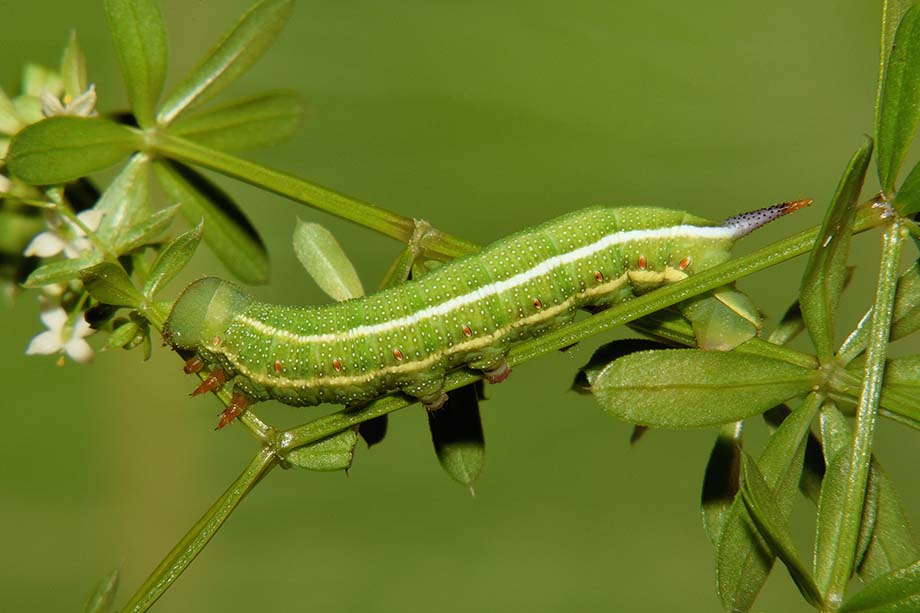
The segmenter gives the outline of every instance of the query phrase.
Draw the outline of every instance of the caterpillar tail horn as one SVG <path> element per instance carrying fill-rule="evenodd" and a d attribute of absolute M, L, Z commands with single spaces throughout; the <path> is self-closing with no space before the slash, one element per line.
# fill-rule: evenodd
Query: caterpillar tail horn
<path fill-rule="evenodd" d="M 727 218 L 722 225 L 735 230 L 736 238 L 743 237 L 766 224 L 790 213 L 809 206 L 813 203 L 813 199 L 801 199 L 778 204 L 768 207 L 740 214 Z"/>

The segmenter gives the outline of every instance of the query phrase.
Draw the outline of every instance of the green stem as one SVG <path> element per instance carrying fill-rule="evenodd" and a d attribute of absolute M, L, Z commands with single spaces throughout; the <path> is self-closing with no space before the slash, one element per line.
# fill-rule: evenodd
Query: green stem
<path fill-rule="evenodd" d="M 147 134 L 148 142 L 154 153 L 190 164 L 202 166 L 353 222 L 403 242 L 410 240 L 416 227 L 415 221 L 387 210 L 277 170 L 203 146 L 185 139 L 161 131 Z M 427 255 L 441 259 L 457 257 L 478 251 L 476 244 L 431 229 L 425 238 L 423 247 Z"/>
<path fill-rule="evenodd" d="M 871 459 L 876 420 L 881 393 L 887 349 L 890 332 L 902 241 L 905 236 L 900 220 L 895 220 L 886 230 L 883 236 L 883 243 L 877 290 L 873 307 L 870 336 L 856 419 L 856 429 L 850 457 L 850 468 L 844 502 L 841 508 L 842 519 L 840 532 L 826 601 L 834 608 L 839 607 L 847 584 L 853 572 Z"/>
<path fill-rule="evenodd" d="M 244 497 L 261 478 L 277 465 L 276 457 L 270 447 L 263 447 L 245 470 L 168 554 L 125 606 L 123 611 L 139 612 L 146 611 L 165 592 L 202 550 Z"/>

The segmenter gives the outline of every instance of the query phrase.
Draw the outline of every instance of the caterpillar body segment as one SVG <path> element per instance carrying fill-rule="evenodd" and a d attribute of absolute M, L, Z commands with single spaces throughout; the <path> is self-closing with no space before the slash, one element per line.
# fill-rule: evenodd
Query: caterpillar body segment
<path fill-rule="evenodd" d="M 571 322 L 579 308 L 613 304 L 673 282 L 726 261 L 736 239 L 775 218 L 807 204 L 797 201 L 734 217 L 720 225 L 682 211 L 641 207 L 608 208 L 596 207 L 577 211 L 497 241 L 477 254 L 455 260 L 418 279 L 365 297 L 325 306 L 304 307 L 282 306 L 258 302 L 233 283 L 208 277 L 189 285 L 179 297 L 164 328 L 164 338 L 173 348 L 194 352 L 195 358 L 233 384 L 238 413 L 250 402 L 272 399 L 297 407 L 328 402 L 352 405 L 398 389 L 430 406 L 443 402 L 443 380 L 449 370 L 463 366 L 483 371 L 495 382 L 509 375 L 504 359 L 510 346 Z"/>

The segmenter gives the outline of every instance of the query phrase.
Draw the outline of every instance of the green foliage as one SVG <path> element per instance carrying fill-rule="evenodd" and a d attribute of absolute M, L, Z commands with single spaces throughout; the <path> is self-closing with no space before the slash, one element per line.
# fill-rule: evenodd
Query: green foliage
<path fill-rule="evenodd" d="M 897 176 L 920 122 L 920 65 L 917 61 L 920 57 L 920 10 L 915 6 L 906 11 L 897 27 L 882 84 L 877 134 L 879 150 L 878 157 L 878 168 L 879 180 L 885 193 L 893 194 Z"/>
<path fill-rule="evenodd" d="M 10 171 L 25 182 L 37 185 L 66 183 L 114 165 L 142 146 L 142 140 L 139 134 L 127 127 L 111 121 L 97 118 L 71 117 L 52 117 L 24 129 L 14 137 L 7 161 Z"/>
<path fill-rule="evenodd" d="M 289 138 L 300 124 L 304 113 L 304 105 L 296 93 L 284 91 L 276 91 L 265 93 L 209 109 L 193 115 L 183 115 L 171 124 L 171 131 L 178 136 L 189 139 L 207 147 L 227 151 L 243 150 L 271 146 Z"/>
<path fill-rule="evenodd" d="M 483 468 L 485 455 L 485 444 L 479 407 L 482 391 L 481 381 L 479 385 L 469 385 L 458 389 L 450 394 L 446 403 L 439 409 L 427 412 L 430 432 L 437 457 L 443 468 L 452 479 L 474 491 L 473 487 Z"/>
<path fill-rule="evenodd" d="M 293 239 L 293 245 L 295 254 L 310 276 L 325 293 L 337 301 L 342 301 L 363 296 L 364 291 L 357 273 L 344 251 L 331 233 L 319 224 L 304 222 L 298 218 Z"/>
<path fill-rule="evenodd" d="M 351 428 L 286 453 L 285 460 L 295 466 L 316 471 L 330 471 L 347 470 L 353 462 L 355 448 L 358 440 L 358 434 L 356 428 Z"/>
<path fill-rule="evenodd" d="M 787 400 L 807 393 L 818 381 L 817 373 L 812 370 L 769 358 L 725 352 L 706 352 L 685 349 L 633 353 L 613 362 L 598 374 L 592 386 L 592 391 L 607 412 L 632 423 L 656 427 L 679 428 L 705 427 L 737 421 L 760 413 Z"/>
<path fill-rule="evenodd" d="M 203 103 L 215 96 L 248 70 L 275 40 L 293 8 L 293 0 L 264 0 L 251 8 L 236 25 L 201 61 L 191 73 L 177 85 L 164 102 L 157 115 L 157 122 L 167 126 L 189 108 Z"/>
<path fill-rule="evenodd" d="M 267 282 L 270 274 L 268 256 L 265 246 L 254 227 L 229 195 L 201 174 L 184 165 L 164 160 L 157 160 L 153 165 L 154 173 L 163 189 L 173 200 L 181 203 L 180 212 L 189 224 L 203 225 L 203 240 L 233 275 L 247 283 L 258 284 Z"/>
<path fill-rule="evenodd" d="M 872 152 L 872 142 L 868 139 L 853 155 L 838 186 L 830 207 L 826 213 L 816 245 L 812 250 L 800 290 L 800 302 L 803 318 L 817 349 L 818 357 L 825 363 L 832 359 L 834 352 L 834 316 L 847 274 L 846 264 L 856 207 Z"/>
<path fill-rule="evenodd" d="M 107 19 L 121 67 L 132 109 L 141 128 L 149 128 L 153 125 L 154 111 L 165 81 L 167 66 L 167 44 L 165 26 L 156 0 L 105 0 L 105 6 Z"/>

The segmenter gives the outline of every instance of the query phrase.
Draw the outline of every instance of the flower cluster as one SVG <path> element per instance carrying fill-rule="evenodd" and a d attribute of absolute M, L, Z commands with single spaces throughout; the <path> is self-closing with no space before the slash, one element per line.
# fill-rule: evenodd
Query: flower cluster
<path fill-rule="evenodd" d="M 8 264 L 0 270 L 0 282 L 8 282 L 11 290 L 47 258 L 79 259 L 86 256 L 94 250 L 90 235 L 100 227 L 102 211 L 90 208 L 76 214 L 64 195 L 66 190 L 57 187 L 41 190 L 23 184 L 8 176 L 4 165 L 12 137 L 24 128 L 47 117 L 61 115 L 92 117 L 96 115 L 96 93 L 94 85 L 87 84 L 85 60 L 74 35 L 62 57 L 60 72 L 34 64 L 27 64 L 23 71 L 21 93 L 11 98 L 0 88 L 0 235 L 0 254 Z M 72 300 L 74 292 L 84 293 L 79 280 L 71 280 L 69 285 L 65 282 L 42 285 L 40 318 L 47 330 L 35 336 L 26 350 L 27 354 L 62 354 L 80 363 L 92 360 L 93 352 L 85 338 L 94 332 L 84 318 L 85 300 Z M 42 224 L 41 208 L 45 209 Z"/>

